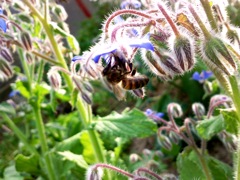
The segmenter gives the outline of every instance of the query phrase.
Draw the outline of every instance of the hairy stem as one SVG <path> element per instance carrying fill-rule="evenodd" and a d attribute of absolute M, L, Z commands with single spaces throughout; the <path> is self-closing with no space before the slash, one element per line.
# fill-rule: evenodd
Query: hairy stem
<path fill-rule="evenodd" d="M 210 2 L 207 0 L 200 0 L 206 14 L 209 22 L 212 28 L 215 32 L 218 32 L 218 29 L 217 24 L 215 20 L 211 9 Z"/>
<path fill-rule="evenodd" d="M 54 171 L 54 167 L 53 163 L 52 158 L 50 155 L 47 143 L 47 139 L 46 138 L 44 125 L 40 109 L 40 105 L 36 104 L 39 103 L 37 102 L 36 101 L 34 105 L 32 105 L 34 114 L 36 119 L 36 125 L 38 132 L 40 142 L 41 146 L 42 153 L 45 161 L 47 170 L 48 172 L 48 176 L 50 180 L 57 180 L 56 173 Z"/>

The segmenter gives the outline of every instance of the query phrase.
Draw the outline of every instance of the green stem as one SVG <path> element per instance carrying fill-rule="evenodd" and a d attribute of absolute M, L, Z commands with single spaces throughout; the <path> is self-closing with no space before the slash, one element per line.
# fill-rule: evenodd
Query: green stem
<path fill-rule="evenodd" d="M 229 78 L 232 89 L 232 98 L 234 105 L 236 109 L 236 113 L 238 118 L 238 140 L 237 144 L 238 144 L 236 155 L 236 160 L 234 166 L 235 164 L 235 179 L 239 179 L 240 177 L 240 93 L 236 76 L 233 76 L 229 77 Z"/>
<path fill-rule="evenodd" d="M 37 102 L 33 105 L 32 105 L 34 113 L 36 120 L 36 125 L 38 132 L 40 142 L 41 146 L 42 153 L 46 164 L 47 172 L 48 170 L 48 175 L 50 180 L 57 180 L 56 173 L 54 171 L 54 167 L 53 163 L 52 158 L 49 151 L 46 138 L 44 125 L 43 120 L 41 114 L 40 107 L 37 103 Z"/>
<path fill-rule="evenodd" d="M 212 180 L 213 179 L 209 169 L 205 160 L 204 156 L 202 155 L 201 154 L 198 149 L 194 148 L 195 151 L 199 159 L 204 172 L 207 180 Z"/>
<path fill-rule="evenodd" d="M 37 83 L 40 83 L 42 79 L 43 73 L 43 71 L 45 63 L 42 59 L 40 62 L 40 64 L 38 69 L 38 73 L 36 74 L 38 74 L 37 79 Z"/>
<path fill-rule="evenodd" d="M 29 151 L 30 152 L 38 156 L 39 156 L 39 155 L 35 148 L 29 144 L 26 137 L 20 130 L 13 122 L 6 113 L 2 112 L 1 115 L 3 119 L 9 126 L 16 135 L 19 138 Z"/>
<path fill-rule="evenodd" d="M 197 22 L 203 33 L 206 39 L 210 39 L 211 37 L 211 35 L 202 21 L 194 9 L 190 3 L 188 7 L 194 18 Z"/>
<path fill-rule="evenodd" d="M 29 88 L 28 86 L 30 92 L 31 92 L 32 78 L 31 73 L 30 73 L 28 65 L 26 60 L 25 59 L 23 51 L 21 48 L 18 48 L 18 52 L 19 56 L 22 66 L 24 72 L 28 80 L 28 84 Z"/>
<path fill-rule="evenodd" d="M 212 28 L 215 32 L 218 32 L 218 28 L 212 12 L 209 1 L 207 0 L 200 0 L 206 14 L 209 22 Z"/>

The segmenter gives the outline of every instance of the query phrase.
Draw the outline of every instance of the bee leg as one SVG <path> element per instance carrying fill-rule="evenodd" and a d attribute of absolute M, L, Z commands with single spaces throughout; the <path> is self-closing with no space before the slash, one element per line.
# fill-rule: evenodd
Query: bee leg
<path fill-rule="evenodd" d="M 143 88 L 139 88 L 141 89 L 135 89 L 131 91 L 138 97 L 143 98 L 145 96 L 144 93 Z"/>

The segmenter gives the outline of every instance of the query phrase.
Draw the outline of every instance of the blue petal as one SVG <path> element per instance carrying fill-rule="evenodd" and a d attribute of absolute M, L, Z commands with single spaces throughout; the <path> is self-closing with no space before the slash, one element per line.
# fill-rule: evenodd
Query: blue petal
<path fill-rule="evenodd" d="M 104 50 L 100 50 L 97 52 L 95 54 L 93 58 L 94 62 L 97 63 L 98 63 L 99 60 L 101 56 L 107 55 L 107 54 L 115 52 L 117 49 L 114 45 L 113 47 L 108 48 Z"/>
<path fill-rule="evenodd" d="M 129 44 L 131 47 L 144 48 L 148 50 L 154 51 L 154 47 L 152 43 L 151 43 L 149 39 L 150 35 L 151 34 L 148 34 L 143 37 L 144 38 L 138 39 L 134 39 L 133 42 L 132 42 Z"/>
<path fill-rule="evenodd" d="M 162 118 L 164 115 L 164 113 L 159 112 L 155 114 L 157 117 Z"/>
<path fill-rule="evenodd" d="M 153 112 L 154 111 L 150 109 L 146 109 L 145 114 L 147 115 L 151 115 Z"/>
<path fill-rule="evenodd" d="M 5 33 L 7 29 L 7 26 L 6 21 L 2 18 L 0 18 L 0 29 L 2 29 Z M 0 14 L 3 14 L 3 11 L 0 7 Z"/>
<path fill-rule="evenodd" d="M 210 71 L 205 71 L 201 72 L 203 73 L 203 78 L 206 79 L 207 79 L 213 75 L 214 74 Z"/>
<path fill-rule="evenodd" d="M 198 81 L 200 80 L 200 74 L 198 72 L 194 72 L 193 76 L 192 74 L 192 79 Z"/>
<path fill-rule="evenodd" d="M 82 60 L 83 58 L 83 56 L 74 56 L 71 61 L 74 62 L 78 60 Z"/>
<path fill-rule="evenodd" d="M 15 90 L 14 90 L 10 92 L 8 96 L 10 98 L 15 97 L 13 96 L 21 95 L 19 91 Z"/>

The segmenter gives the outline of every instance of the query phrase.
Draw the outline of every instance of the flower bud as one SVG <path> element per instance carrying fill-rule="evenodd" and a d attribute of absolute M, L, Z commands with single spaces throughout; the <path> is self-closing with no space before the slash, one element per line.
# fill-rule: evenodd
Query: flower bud
<path fill-rule="evenodd" d="M 49 80 L 51 85 L 54 89 L 58 89 L 61 88 L 62 80 L 60 74 L 59 75 L 58 71 L 51 69 L 53 70 L 51 70 L 47 73 L 48 77 Z"/>
<path fill-rule="evenodd" d="M 155 48 L 154 52 L 142 50 L 142 56 L 144 61 L 151 71 L 152 72 L 158 76 L 159 76 L 165 79 L 171 79 L 174 75 L 182 73 L 176 65 L 177 64 L 176 61 L 169 56 L 167 55 L 161 55 L 160 51 L 159 51 Z"/>
<path fill-rule="evenodd" d="M 134 153 L 130 155 L 129 159 L 131 163 L 135 163 L 136 162 L 141 158 L 138 157 L 140 156 Z"/>
<path fill-rule="evenodd" d="M 0 50 L 0 54 L 2 58 L 11 64 L 12 64 L 14 60 L 11 54 L 7 48 L 3 48 Z"/>
<path fill-rule="evenodd" d="M 205 106 L 204 108 L 203 104 L 199 103 L 195 103 L 193 104 L 192 105 L 192 110 L 195 115 L 199 118 L 200 118 L 205 115 L 206 111 L 205 110 Z"/>
<path fill-rule="evenodd" d="M 174 51 L 176 55 L 177 59 L 177 61 L 179 64 L 181 68 L 184 72 L 189 70 L 192 69 L 195 63 L 194 52 L 194 46 L 188 38 L 183 36 L 177 36 L 174 43 Z"/>
<path fill-rule="evenodd" d="M 21 41 L 25 49 L 28 51 L 32 50 L 32 43 L 31 38 L 29 34 L 30 33 L 24 32 L 22 32 L 21 37 Z"/>
<path fill-rule="evenodd" d="M 171 103 L 167 106 L 167 110 L 168 114 L 169 114 L 174 117 L 177 118 L 181 117 L 183 114 L 182 109 L 180 105 L 176 103 Z"/>
<path fill-rule="evenodd" d="M 144 156 L 150 156 L 151 155 L 151 151 L 150 150 L 145 148 L 145 150 L 144 148 L 142 152 Z"/>
<path fill-rule="evenodd" d="M 81 92 L 81 96 L 82 98 L 86 103 L 91 105 L 92 103 L 92 101 L 88 94 L 84 92 Z"/>
<path fill-rule="evenodd" d="M 32 55 L 28 53 L 26 53 L 25 58 L 26 56 L 26 60 L 28 64 L 32 64 L 34 60 L 33 59 Z"/>
<path fill-rule="evenodd" d="M 232 44 L 234 44 L 236 41 L 236 45 L 237 43 L 239 47 L 240 43 L 239 45 L 240 41 L 237 31 L 230 29 L 229 29 L 226 34 L 227 38 L 229 39 Z"/>
<path fill-rule="evenodd" d="M 164 148 L 168 150 L 171 150 L 172 148 L 172 144 L 169 138 L 166 136 L 160 135 L 163 136 L 159 138 L 159 144 Z"/>
<path fill-rule="evenodd" d="M 212 96 L 211 100 L 210 101 L 209 108 L 215 108 L 217 106 L 222 105 L 226 107 L 227 108 L 229 107 L 228 103 L 232 103 L 232 102 L 231 98 L 225 95 L 224 95 L 218 94 L 220 95 L 216 95 Z"/>
<path fill-rule="evenodd" d="M 234 58 L 228 50 L 223 41 L 220 39 L 216 37 L 211 37 L 210 39 L 205 41 L 203 44 L 202 52 L 205 57 L 204 59 L 208 65 L 213 66 L 217 69 L 219 69 L 228 75 L 234 75 L 235 72 L 237 68 L 237 66 L 234 60 Z"/>
<path fill-rule="evenodd" d="M 206 81 L 205 81 L 203 85 L 203 88 L 206 95 L 210 95 L 213 91 L 213 86 L 212 82 Z"/>
<path fill-rule="evenodd" d="M 53 9 L 54 15 L 56 15 L 60 22 L 61 20 L 62 22 L 66 20 L 68 16 L 63 6 L 59 5 L 56 5 Z"/>
<path fill-rule="evenodd" d="M 2 74 L 2 78 L 0 78 L 4 80 L 5 79 L 11 78 L 13 76 L 13 72 L 11 67 L 9 63 L 4 60 L 0 59 L 0 73 Z"/>
<path fill-rule="evenodd" d="M 103 172 L 102 168 L 98 167 L 97 166 L 96 168 L 97 164 L 93 166 L 91 166 L 89 167 L 86 174 L 86 180 L 101 180 L 103 176 Z"/>
<path fill-rule="evenodd" d="M 169 137 L 171 141 L 175 144 L 178 144 L 179 142 L 180 137 L 174 132 L 172 131 L 169 132 Z"/>

